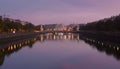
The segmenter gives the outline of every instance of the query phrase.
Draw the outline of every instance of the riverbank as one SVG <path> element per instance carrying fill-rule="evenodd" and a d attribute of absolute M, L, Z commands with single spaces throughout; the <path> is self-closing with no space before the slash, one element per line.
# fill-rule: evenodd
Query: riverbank
<path fill-rule="evenodd" d="M 115 42 L 119 43 L 120 41 L 120 32 L 112 32 L 98 31 L 80 31 L 81 38 L 83 36 L 84 37 L 91 38 L 97 40 L 104 41 Z"/>
<path fill-rule="evenodd" d="M 29 37 L 33 37 L 41 33 L 32 32 L 28 32 L 26 33 L 12 33 L 4 34 L 0 34 L 0 43 L 11 42 L 17 40 L 29 38 Z"/>
<path fill-rule="evenodd" d="M 120 42 L 120 32 L 111 32 L 97 31 L 85 31 L 81 30 L 83 31 L 79 31 L 67 32 L 61 32 L 63 33 L 79 33 L 81 37 L 85 37 L 95 39 L 95 40 L 98 39 L 96 40 L 107 41 L 116 42 Z M 18 40 L 25 39 L 30 37 L 34 37 L 40 34 L 49 33 L 51 33 L 49 32 L 28 32 L 24 33 L 14 33 L 4 34 L 0 34 L 0 43 L 10 42 Z M 52 33 L 54 34 L 54 31 L 51 32 Z M 62 31 L 60 31 L 56 32 L 58 33 Z"/>

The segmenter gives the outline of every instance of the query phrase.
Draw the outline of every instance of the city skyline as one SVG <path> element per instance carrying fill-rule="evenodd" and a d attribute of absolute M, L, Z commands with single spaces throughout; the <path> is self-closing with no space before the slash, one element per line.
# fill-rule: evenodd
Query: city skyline
<path fill-rule="evenodd" d="M 18 19 L 25 21 L 28 21 L 36 25 L 43 24 L 55 24 L 60 23 L 64 24 L 79 23 L 79 24 L 84 23 L 90 22 L 102 19 L 104 18 L 108 18 L 115 15 L 118 15 L 120 11 L 119 6 L 120 1 L 118 0 L 99 0 L 101 1 L 95 0 L 73 0 L 40 0 L 12 0 L 8 1 L 4 0 L 1 0 L 0 3 L 0 15 L 4 15 L 4 14 L 11 18 Z"/>

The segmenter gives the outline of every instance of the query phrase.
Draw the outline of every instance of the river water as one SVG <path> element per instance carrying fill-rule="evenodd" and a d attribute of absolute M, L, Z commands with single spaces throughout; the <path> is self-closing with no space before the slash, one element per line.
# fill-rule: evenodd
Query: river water
<path fill-rule="evenodd" d="M 3 48 L 1 46 L 0 52 L 0 69 L 120 69 L 120 51 L 118 46 L 113 47 L 115 46 L 113 45 L 120 45 L 118 44 L 113 44 L 101 42 L 87 38 L 81 38 L 81 35 L 79 34 L 67 33 L 68 34 L 58 33 L 51 34 L 53 33 L 50 33 L 46 34 L 42 34 L 37 36 L 33 38 L 31 38 L 20 40 L 13 42 L 9 42 L 4 44 L 0 44 Z"/>

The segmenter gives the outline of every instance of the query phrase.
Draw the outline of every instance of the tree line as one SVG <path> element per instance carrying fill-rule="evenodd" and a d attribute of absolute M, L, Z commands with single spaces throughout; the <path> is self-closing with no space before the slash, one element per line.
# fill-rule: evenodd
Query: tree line
<path fill-rule="evenodd" d="M 100 20 L 88 23 L 82 26 L 80 26 L 80 30 L 84 30 L 93 31 L 120 31 L 120 15 L 116 16 L 113 16 L 109 18 L 107 18 Z"/>
<path fill-rule="evenodd" d="M 11 19 L 12 18 L 7 18 L 0 16 L 0 33 L 9 33 L 14 31 L 19 32 L 34 32 L 36 30 L 40 30 L 41 25 L 36 26 L 33 24 L 32 23 L 19 20 Z M 100 20 L 92 22 L 90 22 L 86 24 L 80 24 L 79 26 L 79 30 L 95 31 L 120 31 L 120 15 L 116 16 L 113 16 L 109 18 L 107 18 Z M 78 27 L 74 26 L 76 27 L 73 27 L 73 32 L 75 29 L 76 31 Z M 44 28 L 46 27 L 44 26 L 43 26 Z"/>
<path fill-rule="evenodd" d="M 10 32 L 14 31 L 19 32 L 32 32 L 35 28 L 35 27 L 32 23 L 28 22 L 21 23 L 24 21 L 22 21 L 9 18 L 3 18 L 1 15 L 0 17 L 0 32 Z"/>

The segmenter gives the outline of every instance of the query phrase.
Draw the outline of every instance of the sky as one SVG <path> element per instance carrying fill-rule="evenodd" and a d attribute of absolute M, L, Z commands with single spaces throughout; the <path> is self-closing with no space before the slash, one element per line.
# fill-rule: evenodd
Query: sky
<path fill-rule="evenodd" d="M 120 13 L 120 0 L 0 0 L 0 15 L 6 15 L 6 17 L 9 17 L 15 19 L 19 19 L 23 21 L 27 21 L 32 23 L 36 25 L 43 24 L 60 24 L 58 23 L 67 24 L 78 24 L 90 22 L 98 20 L 105 18 L 107 18 L 115 15 L 119 15 Z"/>

